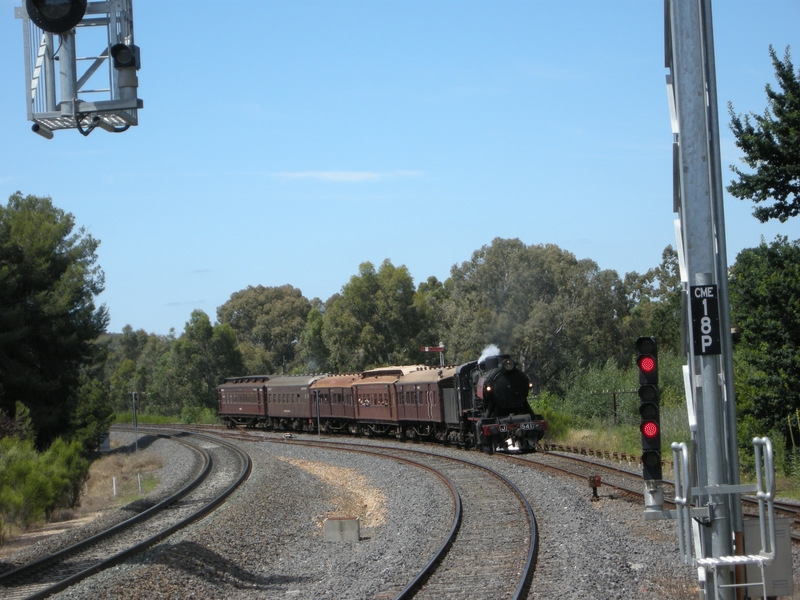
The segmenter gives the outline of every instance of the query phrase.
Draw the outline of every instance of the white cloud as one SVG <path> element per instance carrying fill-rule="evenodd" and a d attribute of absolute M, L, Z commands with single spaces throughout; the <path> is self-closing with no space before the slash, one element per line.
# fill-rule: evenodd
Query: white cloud
<path fill-rule="evenodd" d="M 385 173 L 364 171 L 313 171 L 291 172 L 273 173 L 272 176 L 284 179 L 311 179 L 334 182 L 344 182 L 349 183 L 369 181 L 377 181 L 402 177 L 416 177 L 423 173 L 415 171 L 399 170 L 392 172 Z"/>

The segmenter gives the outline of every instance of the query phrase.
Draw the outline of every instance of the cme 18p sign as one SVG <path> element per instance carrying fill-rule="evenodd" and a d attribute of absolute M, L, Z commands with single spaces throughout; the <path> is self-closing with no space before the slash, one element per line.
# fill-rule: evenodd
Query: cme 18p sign
<path fill-rule="evenodd" d="M 690 286 L 691 316 L 695 355 L 719 355 L 721 351 L 721 341 L 719 319 L 718 291 L 716 285 Z"/>

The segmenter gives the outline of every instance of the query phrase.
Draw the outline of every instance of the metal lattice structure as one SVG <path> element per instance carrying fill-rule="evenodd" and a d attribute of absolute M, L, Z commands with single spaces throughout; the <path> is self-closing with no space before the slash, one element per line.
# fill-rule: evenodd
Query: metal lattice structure
<path fill-rule="evenodd" d="M 109 0 L 98 2 L 89 2 L 84 16 L 75 28 L 60 34 L 44 31 L 32 21 L 24 3 L 15 9 L 15 17 L 22 20 L 23 29 L 27 119 L 34 122 L 33 131 L 50 139 L 54 130 L 77 129 L 86 136 L 96 127 L 113 132 L 120 132 L 138 124 L 138 109 L 143 108 L 143 101 L 137 97 L 138 87 L 138 48 L 134 46 L 132 0 Z M 111 49 L 121 44 L 135 51 L 136 66 L 124 68 L 115 67 Z M 79 42 L 81 50 L 88 46 L 94 51 L 85 57 L 76 53 Z"/>

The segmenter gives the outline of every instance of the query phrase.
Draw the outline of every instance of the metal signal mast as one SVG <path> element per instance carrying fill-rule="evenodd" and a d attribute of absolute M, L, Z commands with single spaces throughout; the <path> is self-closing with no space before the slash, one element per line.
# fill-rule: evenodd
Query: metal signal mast
<path fill-rule="evenodd" d="M 684 373 L 691 438 L 691 454 L 685 444 L 673 444 L 677 511 L 665 511 L 652 500 L 660 500 L 660 481 L 646 481 L 650 502 L 645 511 L 645 518 L 677 518 L 681 559 L 697 567 L 705 598 L 733 598 L 735 589 L 756 586 L 767 596 L 766 567 L 775 560 L 775 527 L 771 508 L 774 491 L 771 443 L 765 438 L 754 439 L 758 485 L 740 485 L 727 273 L 727 264 L 711 5 L 711 0 L 665 0 L 665 65 L 668 69 L 667 88 L 673 136 L 673 205 L 679 217 L 676 222 L 677 245 L 684 298 L 683 348 L 687 361 Z M 755 492 L 763 503 L 761 514 L 761 550 L 746 556 L 743 550 L 743 526 L 740 493 Z M 747 564 L 760 569 L 761 580 L 742 581 Z"/>
<path fill-rule="evenodd" d="M 23 21 L 27 119 L 33 122 L 32 131 L 52 140 L 54 131 L 61 129 L 77 129 L 86 136 L 97 127 L 110 132 L 121 132 L 138 123 L 138 109 L 143 108 L 143 101 L 137 97 L 140 62 L 139 48 L 134 44 L 132 0 L 110 0 L 95 2 L 84 0 L 23 0 L 22 5 L 15 8 L 15 17 Z M 89 46 L 95 51 L 85 56 L 77 54 L 79 31 L 81 47 Z M 78 69 L 78 65 L 88 64 L 85 69 Z"/>

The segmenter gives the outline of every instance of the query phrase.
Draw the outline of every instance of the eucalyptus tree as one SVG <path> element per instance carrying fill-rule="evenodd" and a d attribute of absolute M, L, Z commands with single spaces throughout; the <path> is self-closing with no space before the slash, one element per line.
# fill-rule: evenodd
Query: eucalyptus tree
<path fill-rule="evenodd" d="M 591 259 L 578 260 L 570 253 L 553 244 L 528 246 L 519 240 L 495 238 L 492 243 L 475 251 L 469 261 L 453 266 L 449 283 L 451 290 L 444 310 L 447 328 L 446 342 L 450 352 L 448 360 L 458 362 L 475 359 L 487 345 L 494 344 L 513 356 L 532 379 L 537 389 L 547 385 L 555 386 L 564 375 L 573 369 L 591 364 L 603 364 L 610 358 L 623 365 L 630 355 L 629 342 L 622 334 L 621 324 L 629 311 L 623 283 L 615 272 L 602 270 Z"/>
<path fill-rule="evenodd" d="M 744 152 L 743 161 L 752 171 L 746 172 L 732 165 L 731 170 L 738 176 L 726 189 L 737 198 L 765 204 L 754 208 L 754 216 L 762 223 L 774 218 L 782 222 L 800 214 L 800 70 L 795 74 L 788 46 L 783 61 L 778 58 L 771 45 L 769 49 L 779 89 L 766 84 L 767 106 L 762 115 L 751 113 L 743 117 L 735 113 L 733 105 L 729 102 L 730 126 L 736 139 L 735 143 Z"/>
<path fill-rule="evenodd" d="M 740 365 L 741 381 L 736 381 L 737 392 L 744 408 L 741 412 L 745 419 L 749 413 L 762 424 L 761 436 L 776 426 L 786 426 L 786 416 L 793 416 L 800 407 L 800 241 L 789 242 L 785 237 L 779 236 L 771 243 L 761 242 L 760 246 L 741 251 L 730 271 L 731 318 L 742 334 L 735 348 L 736 359 L 745 364 Z M 745 390 L 748 397 L 743 397 Z"/>
<path fill-rule="evenodd" d="M 331 366 L 337 371 L 351 371 L 389 364 L 413 364 L 422 362 L 423 358 L 419 350 L 419 345 L 435 343 L 435 333 L 430 314 L 424 302 L 417 299 L 412 277 L 405 266 L 396 267 L 386 258 L 377 271 L 372 263 L 367 262 L 360 264 L 358 274 L 351 277 L 340 293 L 329 305 L 324 313 L 321 335 L 328 352 Z"/>
<path fill-rule="evenodd" d="M 286 371 L 295 362 L 296 346 L 305 327 L 311 304 L 299 289 L 287 284 L 279 287 L 250 286 L 231 295 L 230 299 L 217 309 L 217 318 L 219 323 L 231 325 L 243 356 L 245 370 L 250 374 L 267 374 Z"/>

